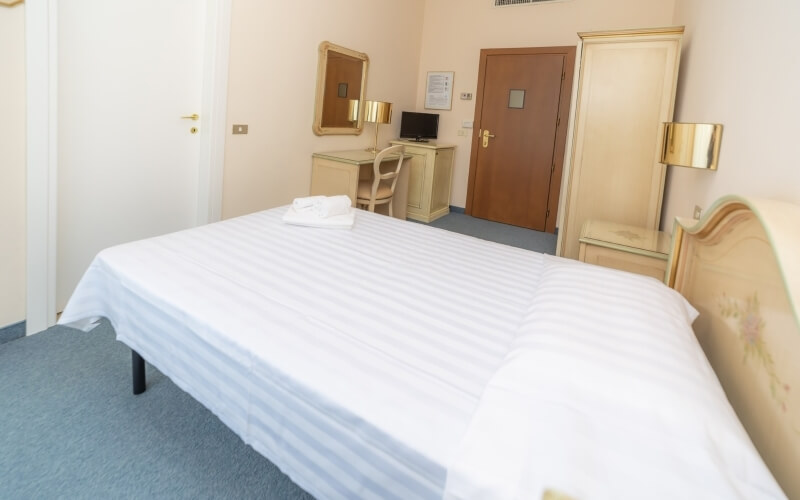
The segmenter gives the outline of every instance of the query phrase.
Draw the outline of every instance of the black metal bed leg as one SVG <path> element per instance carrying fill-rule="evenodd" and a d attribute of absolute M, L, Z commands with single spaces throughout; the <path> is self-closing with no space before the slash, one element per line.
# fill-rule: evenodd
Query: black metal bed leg
<path fill-rule="evenodd" d="M 146 389 L 145 361 L 136 351 L 132 350 L 132 370 L 133 394 L 136 395 L 143 393 Z"/>

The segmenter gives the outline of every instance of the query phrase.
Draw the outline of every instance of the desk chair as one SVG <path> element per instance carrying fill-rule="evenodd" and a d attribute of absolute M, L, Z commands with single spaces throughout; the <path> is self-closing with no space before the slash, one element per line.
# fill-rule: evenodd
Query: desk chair
<path fill-rule="evenodd" d="M 385 148 L 377 154 L 373 163 L 373 179 L 359 181 L 356 204 L 361 208 L 366 208 L 373 213 L 376 205 L 389 203 L 389 215 L 393 216 L 391 203 L 397 181 L 402 164 L 404 155 L 404 146 L 400 145 Z M 387 172 L 381 172 L 381 166 L 384 157 L 394 154 L 399 154 L 396 167 Z M 387 161 L 388 166 L 392 161 Z"/>

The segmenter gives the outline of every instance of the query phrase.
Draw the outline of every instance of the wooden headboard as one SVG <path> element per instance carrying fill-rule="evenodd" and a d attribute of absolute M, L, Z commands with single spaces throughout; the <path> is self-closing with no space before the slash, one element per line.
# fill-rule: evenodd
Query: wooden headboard
<path fill-rule="evenodd" d="M 786 494 L 791 498 L 800 498 L 800 358 L 800 220 L 800 206 L 782 202 L 728 196 L 717 201 L 700 221 L 677 219 L 673 234 L 673 245 L 666 278 L 667 283 L 687 298 L 701 314 L 694 324 L 694 330 L 732 405 L 759 452 Z"/>

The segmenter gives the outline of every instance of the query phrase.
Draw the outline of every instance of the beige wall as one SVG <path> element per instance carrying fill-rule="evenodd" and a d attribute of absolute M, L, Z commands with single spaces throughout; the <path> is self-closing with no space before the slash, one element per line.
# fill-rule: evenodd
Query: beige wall
<path fill-rule="evenodd" d="M 227 218 L 287 203 L 295 197 L 308 195 L 310 186 L 310 165 L 312 152 L 368 147 L 373 140 L 374 126 L 367 123 L 361 136 L 314 136 L 312 129 L 319 43 L 326 40 L 368 54 L 370 61 L 366 98 L 393 102 L 397 110 L 414 107 L 424 0 L 389 1 L 385 0 L 309 0 L 277 3 L 258 0 L 233 0 L 226 150 L 223 195 L 223 217 Z M 392 125 L 381 126 L 381 143 L 385 145 L 399 132 L 399 111 L 395 111 Z M 248 135 L 230 135 L 232 124 L 249 124 Z"/>
<path fill-rule="evenodd" d="M 797 151 L 800 110 L 798 91 L 800 79 L 800 63 L 795 34 L 800 16 L 800 4 L 790 0 L 751 2 L 723 0 L 676 0 L 675 23 L 687 25 L 675 115 L 676 121 L 720 123 L 724 125 L 718 171 L 712 172 L 669 166 L 662 226 L 670 232 L 674 216 L 691 216 L 695 204 L 707 208 L 719 195 L 734 194 L 780 199 L 800 203 L 800 162 Z"/>
<path fill-rule="evenodd" d="M 441 111 L 439 141 L 456 144 L 456 150 L 451 205 L 465 207 L 469 168 L 470 136 L 457 136 L 462 120 L 473 120 L 475 100 L 463 101 L 458 98 L 460 92 L 476 92 L 480 48 L 577 45 L 579 41 L 576 32 L 672 25 L 674 0 L 571 0 L 549 4 L 516 6 L 496 8 L 490 0 L 426 0 L 424 25 L 417 90 L 417 109 L 424 112 L 425 78 L 428 71 L 455 71 L 453 107 L 451 111 Z"/>
<path fill-rule="evenodd" d="M 0 95 L 0 328 L 25 319 L 25 222 L 26 218 L 25 193 L 25 89 L 24 10 L 23 4 L 10 8 L 0 7 Z"/>

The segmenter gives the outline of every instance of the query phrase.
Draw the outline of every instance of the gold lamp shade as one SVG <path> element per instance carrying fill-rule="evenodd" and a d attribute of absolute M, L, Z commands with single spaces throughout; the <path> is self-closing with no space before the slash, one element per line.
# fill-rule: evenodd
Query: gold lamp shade
<path fill-rule="evenodd" d="M 391 123 L 392 107 L 392 103 L 377 101 L 364 101 L 364 121 L 380 124 L 387 124 Z"/>
<path fill-rule="evenodd" d="M 392 104 L 388 102 L 364 100 L 363 103 L 363 121 L 368 122 L 375 123 L 375 141 L 373 147 L 366 150 L 375 153 L 378 151 L 377 145 L 378 139 L 378 126 L 381 124 L 387 124 L 391 123 L 392 108 Z M 357 121 L 359 116 L 359 101 L 352 99 L 349 103 L 349 117 L 351 121 Z"/>
<path fill-rule="evenodd" d="M 348 117 L 349 121 L 353 122 L 357 122 L 359 118 L 359 100 L 350 99 L 348 103 Z"/>
<path fill-rule="evenodd" d="M 672 122 L 664 124 L 664 138 L 660 163 L 672 165 L 713 170 L 717 169 L 722 130 L 722 125 L 717 124 L 681 123 Z"/>

